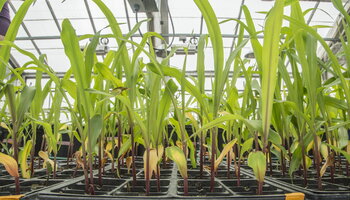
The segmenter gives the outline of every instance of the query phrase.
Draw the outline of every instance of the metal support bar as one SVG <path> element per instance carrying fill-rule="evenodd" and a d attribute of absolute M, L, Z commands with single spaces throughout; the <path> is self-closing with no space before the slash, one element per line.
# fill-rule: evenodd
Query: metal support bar
<path fill-rule="evenodd" d="M 23 28 L 28 36 L 30 38 L 32 37 L 29 31 L 23 21 L 21 24 Z M 40 50 L 37 45 L 33 39 L 30 39 L 31 41 L 33 45 L 40 56 L 42 54 Z M 17 12 L 11 1 L 9 1 L 9 4 L 14 13 L 16 14 Z"/>
<path fill-rule="evenodd" d="M 126 0 L 124 0 L 124 4 L 127 21 L 129 33 L 131 30 L 131 24 L 128 10 Z M 132 47 L 134 53 L 135 49 L 134 44 Z M 130 36 L 131 41 L 134 41 L 132 36 L 131 38 Z"/>
<path fill-rule="evenodd" d="M 320 3 L 320 1 L 316 2 L 316 3 L 313 10 L 312 10 L 311 14 L 308 19 L 307 24 L 309 25 L 318 7 Z"/>
<path fill-rule="evenodd" d="M 85 6 L 87 10 L 89 18 L 90 21 L 94 32 L 96 34 L 97 31 L 96 28 L 93 18 L 91 12 L 89 5 L 87 1 L 88 0 L 84 0 Z"/>
<path fill-rule="evenodd" d="M 25 72 L 22 74 L 25 79 L 35 79 L 36 77 L 36 73 L 34 72 Z M 198 77 L 198 72 L 195 70 L 189 70 L 185 72 L 186 76 Z M 205 77 L 208 78 L 214 78 L 215 76 L 215 72 L 212 70 L 206 70 L 205 73 Z M 62 78 L 65 76 L 66 72 L 56 72 L 55 74 L 58 78 Z M 50 77 L 48 74 L 44 73 L 43 74 L 43 78 L 45 79 L 49 79 Z M 255 78 L 259 78 L 259 74 L 252 74 L 252 77 Z M 233 76 L 233 72 L 231 71 L 228 76 L 231 77 Z M 292 74 L 290 71 L 289 74 L 292 78 Z M 238 78 L 244 78 L 244 76 L 243 75 Z M 144 73 L 147 73 L 147 71 L 144 71 Z"/>
<path fill-rule="evenodd" d="M 241 3 L 239 12 L 238 16 L 238 20 L 241 20 L 242 12 L 243 5 L 245 4 L 245 0 L 242 0 Z M 234 34 L 237 35 L 238 31 L 239 24 L 236 22 L 236 24 Z M 232 53 L 233 49 L 233 48 L 235 44 L 235 39 L 237 38 L 233 38 L 233 40 L 230 50 Z"/>
<path fill-rule="evenodd" d="M 61 28 L 56 16 L 54 11 L 49 0 L 46 0 L 46 3 L 54 20 L 57 27 L 60 33 L 61 32 L 62 32 Z"/>
<path fill-rule="evenodd" d="M 16 40 L 43 40 L 56 39 L 60 39 L 60 36 L 37 36 L 31 37 L 31 36 L 29 37 L 17 37 Z M 182 36 L 189 37 L 199 37 L 202 35 L 200 34 L 182 33 L 178 33 L 174 34 L 175 37 L 184 37 Z M 239 35 L 229 34 L 222 34 L 222 37 L 225 38 L 237 38 L 238 36 Z M 323 38 L 326 41 L 336 42 L 340 42 L 340 39 L 336 38 L 332 38 L 327 37 Z M 173 34 L 161 34 L 161 36 L 165 37 L 169 37 L 173 36 Z M 260 39 L 264 39 L 264 35 L 257 35 L 256 37 Z M 131 36 L 134 37 L 142 37 L 138 34 L 135 34 Z M 250 35 L 243 35 L 243 38 L 250 38 Z M 125 36 L 124 34 L 123 36 Z"/>

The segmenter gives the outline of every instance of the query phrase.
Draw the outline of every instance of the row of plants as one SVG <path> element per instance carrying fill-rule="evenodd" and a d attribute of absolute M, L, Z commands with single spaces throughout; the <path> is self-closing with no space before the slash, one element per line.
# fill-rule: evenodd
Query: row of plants
<path fill-rule="evenodd" d="M 72 145 L 75 137 L 82 145 L 74 155 L 76 166 L 83 169 L 85 190 L 86 194 L 95 194 L 96 185 L 101 185 L 105 164 L 110 163 L 112 172 L 120 173 L 125 163 L 131 172 L 133 187 L 138 183 L 136 160 L 138 146 L 144 146 L 143 161 L 146 195 L 150 194 L 150 181 L 154 176 L 160 186 L 160 168 L 164 168 L 169 159 L 175 162 L 183 179 L 184 195 L 188 193 L 188 168 L 198 168 L 201 178 L 207 169 L 210 173 L 210 191 L 214 192 L 216 172 L 220 165 L 227 165 L 227 176 L 236 180 L 239 187 L 241 178 L 241 167 L 250 166 L 258 183 L 257 194 L 263 194 L 263 187 L 266 171 L 272 176 L 274 170 L 293 179 L 297 173 L 303 178 L 303 186 L 307 186 L 310 177 L 317 180 L 317 189 L 322 190 L 322 178 L 327 172 L 333 180 L 336 175 L 336 166 L 349 172 L 350 146 L 348 134 L 350 109 L 349 71 L 350 61 L 350 45 L 347 39 L 350 35 L 350 17 L 344 9 L 341 0 L 332 0 L 333 4 L 343 16 L 344 35 L 340 35 L 341 51 L 334 55 L 327 42 L 316 32 L 324 26 L 309 26 L 303 17 L 312 9 L 303 11 L 298 0 L 276 0 L 271 10 L 267 13 L 263 32 L 257 31 L 248 8 L 243 6 L 245 21 L 231 19 L 219 22 L 208 0 L 194 0 L 206 23 L 209 35 L 200 36 L 197 51 L 197 77 L 186 76 L 187 55 L 182 66 L 168 66 L 169 61 L 177 49 L 172 49 L 165 59 L 159 61 L 154 51 L 152 38 L 164 39 L 158 33 L 150 32 L 144 34 L 140 43 L 133 42 L 130 38 L 146 20 L 140 22 L 128 33 L 122 33 L 119 25 L 112 13 L 102 0 L 92 0 L 105 15 L 112 31 L 111 35 L 89 34 L 78 37 L 70 21 L 66 18 L 62 23 L 61 39 L 66 55 L 72 65 L 63 78 L 59 78 L 51 67 L 46 62 L 45 54 L 38 57 L 16 46 L 14 42 L 21 23 L 34 0 L 25 0 L 15 16 L 4 41 L 0 41 L 0 97 L 3 101 L 1 112 L 1 127 L 7 129 L 11 144 L 3 144 L 2 148 L 7 154 L 0 153 L 0 161 L 15 179 L 16 192 L 20 194 L 19 177 L 27 179 L 35 176 L 35 172 L 44 166 L 55 180 L 57 169 L 57 157 L 63 134 L 68 134 Z M 231 23 L 232 20 L 239 24 L 239 36 L 234 50 L 225 59 L 223 42 L 219 23 Z M 102 62 L 98 60 L 95 51 L 101 37 L 117 40 L 118 49 L 109 51 Z M 12 47 L 31 59 L 21 67 L 13 69 L 8 63 Z M 208 65 L 214 65 L 214 76 L 211 82 L 211 93 L 205 93 L 205 70 Z M 28 87 L 21 74 L 27 70 L 36 70 L 36 84 Z M 38 128 L 44 129 L 44 139 L 39 153 L 40 159 L 36 159 L 35 150 Z M 250 45 L 254 52 L 255 62 L 242 58 L 242 48 Z M 204 51 L 209 44 L 212 48 L 214 61 L 206 64 Z M 53 100 L 50 109 L 43 109 L 44 100 L 50 96 Z M 244 76 L 245 86 L 243 91 L 239 91 L 235 85 Z M 327 59 L 322 59 L 316 54 L 319 47 L 327 53 Z M 81 51 L 79 42 L 90 38 L 85 49 Z M 42 85 L 42 74 L 47 74 L 50 78 L 46 84 Z M 218 143 L 218 129 L 222 130 L 223 144 Z M 63 123 L 59 120 L 63 115 L 72 120 Z M 285 7 L 290 7 L 291 11 L 289 17 L 284 14 Z M 264 33 L 264 41 L 260 44 L 257 35 Z M 71 159 L 72 148 L 67 153 L 67 165 Z M 94 169 L 98 169 L 98 184 L 94 178 Z M 343 66 L 339 62 L 339 57 L 345 57 L 346 62 Z M 130 55 L 128 47 L 135 46 L 134 52 Z M 192 127 L 191 135 L 186 128 L 186 124 Z M 230 173 L 234 164 L 234 178 Z M 251 37 L 244 40 L 245 32 Z M 229 78 L 228 73 L 233 71 L 233 76 Z M 170 123 L 172 131 L 167 130 Z M 5 1 L 1 0 L 0 9 Z M 289 22 L 285 27 L 283 21 Z M 324 78 L 327 73 L 329 78 Z"/>

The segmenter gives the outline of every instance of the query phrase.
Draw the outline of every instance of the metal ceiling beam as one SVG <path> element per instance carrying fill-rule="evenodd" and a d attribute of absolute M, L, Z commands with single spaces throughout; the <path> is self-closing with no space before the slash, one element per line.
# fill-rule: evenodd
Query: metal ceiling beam
<path fill-rule="evenodd" d="M 17 37 L 16 40 L 45 40 L 56 39 L 60 39 L 60 36 L 31 36 L 29 37 Z M 190 37 L 199 37 L 202 35 L 200 34 L 182 33 L 178 33 L 174 34 L 175 37 L 183 37 L 181 36 Z M 225 38 L 237 38 L 238 36 L 239 35 L 229 34 L 222 34 L 222 37 Z M 337 38 L 333 38 L 325 37 L 326 38 L 322 38 L 326 41 L 338 42 L 341 40 Z M 172 34 L 160 34 L 161 36 L 166 37 L 170 37 L 174 35 Z M 263 39 L 264 37 L 264 35 L 257 35 L 256 37 L 259 39 Z M 134 37 L 141 37 L 141 35 L 139 34 L 135 34 L 131 36 Z M 250 35 L 243 35 L 243 38 L 250 38 Z M 80 35 L 77 37 L 81 36 L 83 35 Z M 123 36 L 125 36 L 124 34 Z"/>
<path fill-rule="evenodd" d="M 307 21 L 308 26 L 309 25 L 316 12 L 318 7 L 319 7 L 320 1 L 318 1 L 317 3 L 316 1 L 314 8 L 311 13 Z"/>
<path fill-rule="evenodd" d="M 97 31 L 96 28 L 92 15 L 89 4 L 88 4 L 87 0 L 84 0 L 85 6 L 88 13 L 89 19 L 93 29 L 93 30 L 96 35 Z"/>
<path fill-rule="evenodd" d="M 243 5 L 245 4 L 245 0 L 242 0 L 241 3 L 239 12 L 238 17 L 238 18 L 236 19 L 241 20 Z M 235 31 L 234 29 L 234 34 L 237 35 L 238 31 L 239 24 L 236 22 Z M 236 38 L 233 38 L 233 41 L 230 49 L 231 53 L 233 50 L 233 46 L 234 48 Z"/>
<path fill-rule="evenodd" d="M 54 11 L 49 0 L 46 0 L 46 3 L 54 20 L 55 23 L 60 33 L 61 32 L 62 32 L 61 28 L 56 16 Z"/>
<path fill-rule="evenodd" d="M 29 38 L 31 38 L 32 37 L 24 22 L 22 22 L 21 25 L 22 27 L 25 31 Z M 42 54 L 40 50 L 37 45 L 33 39 L 30 39 L 32 43 L 39 55 L 41 55 Z M 11 8 L 16 15 L 17 11 L 11 1 L 9 1 L 9 4 Z"/>
<path fill-rule="evenodd" d="M 124 0 L 124 5 L 127 21 L 129 33 L 131 30 L 131 24 L 129 14 L 127 5 L 126 0 Z M 135 49 L 134 44 L 132 47 L 134 53 Z M 130 36 L 131 41 L 134 41 L 132 36 L 131 38 Z"/>
<path fill-rule="evenodd" d="M 303 1 L 316 2 L 316 1 L 321 2 L 330 2 L 333 0 L 300 0 L 298 1 Z M 264 1 L 275 1 L 273 0 L 261 0 Z M 343 0 L 344 3 L 346 0 Z"/>
<path fill-rule="evenodd" d="M 161 34 L 169 34 L 169 14 L 168 0 L 161 0 L 160 7 L 160 23 L 159 21 L 161 28 Z M 169 44 L 169 37 L 166 37 L 164 38 L 167 44 Z"/>
<path fill-rule="evenodd" d="M 16 69 L 14 68 L 20 68 L 21 66 L 20 65 L 12 54 L 10 54 L 10 58 L 9 63 L 12 67 L 12 68 Z"/>
<path fill-rule="evenodd" d="M 34 72 L 25 72 L 22 74 L 25 79 L 35 79 L 36 77 L 36 73 Z M 215 73 L 214 70 L 207 70 L 204 72 L 206 78 L 211 78 L 215 77 Z M 188 76 L 196 77 L 198 76 L 198 72 L 195 70 L 187 70 L 185 74 Z M 66 72 L 56 72 L 55 74 L 58 78 L 62 78 L 65 76 Z M 45 79 L 49 79 L 50 77 L 48 74 L 44 73 L 43 74 L 43 78 Z M 259 78 L 259 75 L 257 74 L 252 74 L 252 77 L 255 78 Z M 232 77 L 233 75 L 233 71 L 229 72 L 229 77 Z M 289 72 L 289 74 L 292 78 L 292 72 Z M 244 75 L 243 75 L 238 78 L 244 78 Z M 144 71 L 144 73 L 147 73 L 147 71 Z"/>

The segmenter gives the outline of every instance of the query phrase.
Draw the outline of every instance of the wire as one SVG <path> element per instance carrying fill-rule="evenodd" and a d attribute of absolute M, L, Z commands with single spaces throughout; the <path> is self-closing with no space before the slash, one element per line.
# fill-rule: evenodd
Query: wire
<path fill-rule="evenodd" d="M 173 20 L 169 7 L 168 0 L 167 3 L 167 8 L 171 24 L 172 28 L 173 35 L 172 33 L 173 36 L 172 39 L 170 43 L 167 47 L 166 49 L 167 49 L 172 46 L 173 43 L 175 38 L 175 29 Z"/>
<path fill-rule="evenodd" d="M 139 23 L 138 16 L 138 11 L 136 10 L 135 14 L 136 20 L 137 25 Z M 140 26 L 138 29 L 139 35 L 140 33 L 141 38 L 143 38 L 143 35 L 141 31 Z"/>

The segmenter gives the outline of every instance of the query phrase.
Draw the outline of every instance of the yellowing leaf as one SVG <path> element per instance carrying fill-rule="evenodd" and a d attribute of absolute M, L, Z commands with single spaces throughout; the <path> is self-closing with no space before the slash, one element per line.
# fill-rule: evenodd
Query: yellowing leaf
<path fill-rule="evenodd" d="M 132 156 L 130 156 L 126 158 L 126 162 L 127 170 L 128 170 L 127 172 L 129 175 L 131 167 L 132 163 Z"/>
<path fill-rule="evenodd" d="M 183 152 L 179 147 L 173 146 L 171 147 L 166 148 L 166 156 L 175 162 L 181 175 L 184 179 L 187 178 L 188 178 L 187 171 L 187 161 L 185 156 Z"/>
<path fill-rule="evenodd" d="M 215 162 L 214 166 L 214 170 L 215 172 L 222 161 L 223 159 L 228 153 L 232 148 L 237 141 L 237 138 L 236 138 L 226 145 L 218 158 Z"/>
<path fill-rule="evenodd" d="M 112 142 L 108 142 L 106 146 L 105 151 L 109 152 L 110 151 L 112 150 Z"/>
<path fill-rule="evenodd" d="M 7 129 L 10 134 L 12 134 L 12 129 L 11 129 L 3 122 L 1 122 L 0 125 L 1 127 Z"/>
<path fill-rule="evenodd" d="M 153 173 L 153 171 L 156 175 L 157 169 L 158 158 L 157 154 L 156 149 L 150 149 L 149 156 L 149 166 L 148 171 L 150 178 L 152 177 Z M 143 158 L 144 162 L 144 167 L 145 177 L 146 179 L 147 163 L 147 151 L 145 151 Z"/>
<path fill-rule="evenodd" d="M 312 163 L 312 159 L 310 157 L 306 156 L 305 157 L 306 165 L 306 169 L 309 169 L 311 167 Z"/>
<path fill-rule="evenodd" d="M 235 153 L 234 153 L 232 148 L 231 148 L 228 154 L 229 155 L 230 155 L 229 159 L 230 158 L 228 161 L 229 163 L 233 163 L 231 162 L 234 161 L 235 157 Z"/>
<path fill-rule="evenodd" d="M 20 152 L 19 157 L 20 164 L 22 176 L 23 178 L 28 179 L 31 177 L 31 172 L 30 174 L 29 167 L 27 161 L 27 159 L 30 154 L 30 153 L 32 146 L 32 140 L 28 140 L 25 145 L 23 150 Z"/>
<path fill-rule="evenodd" d="M 0 196 L 0 200 L 19 200 L 25 195 L 12 195 L 10 196 Z"/>
<path fill-rule="evenodd" d="M 40 151 L 39 150 L 38 156 L 39 154 L 39 158 L 40 156 L 44 161 L 48 159 L 49 159 L 48 154 L 46 152 Z"/>
<path fill-rule="evenodd" d="M 286 196 L 285 200 L 304 200 L 305 196 L 305 194 L 303 193 L 289 193 L 284 195 L 286 195 Z"/>
<path fill-rule="evenodd" d="M 74 157 L 76 158 L 77 167 L 80 168 L 80 167 L 84 169 L 84 164 L 82 158 L 82 151 L 80 150 L 74 153 Z"/>
<path fill-rule="evenodd" d="M 322 167 L 320 171 L 321 178 L 323 176 L 326 171 L 326 169 L 330 166 L 332 166 L 335 160 L 335 156 L 334 153 L 332 153 L 327 157 L 326 161 Z"/>
<path fill-rule="evenodd" d="M 306 149 L 306 152 L 308 152 L 312 149 L 314 148 L 314 140 L 312 140 L 309 144 Z M 319 151 L 320 149 L 321 143 L 321 139 L 318 135 L 317 137 L 318 145 Z"/>
<path fill-rule="evenodd" d="M 4 165 L 6 170 L 11 176 L 15 177 L 19 177 L 18 169 L 18 165 L 15 159 L 10 156 L 6 155 L 7 154 L 0 153 L 0 163 Z"/>
<path fill-rule="evenodd" d="M 260 151 L 256 151 L 258 152 L 251 152 L 248 157 L 248 166 L 252 168 L 255 176 L 256 178 L 259 182 L 263 182 L 264 180 L 265 175 L 266 171 L 266 158 L 264 154 Z"/>
<path fill-rule="evenodd" d="M 60 128 L 58 129 L 60 130 L 64 130 L 68 129 L 68 125 L 66 124 L 62 124 Z"/>
<path fill-rule="evenodd" d="M 48 154 L 45 152 L 41 151 L 40 150 L 38 154 L 44 161 L 44 167 L 46 167 L 48 169 L 53 169 L 54 165 L 54 162 L 50 159 L 49 158 Z"/>
<path fill-rule="evenodd" d="M 326 144 L 322 143 L 321 146 L 320 150 L 321 154 L 325 160 L 326 159 L 327 159 L 329 152 L 328 153 L 328 148 Z"/>
<path fill-rule="evenodd" d="M 162 159 L 164 152 L 164 147 L 161 145 L 159 145 L 158 148 L 158 153 L 157 151 L 158 155 L 158 162 Z"/>
<path fill-rule="evenodd" d="M 112 154 L 110 152 L 112 149 L 112 142 L 108 142 L 106 146 L 104 151 L 107 156 L 110 160 L 114 160 Z"/>

